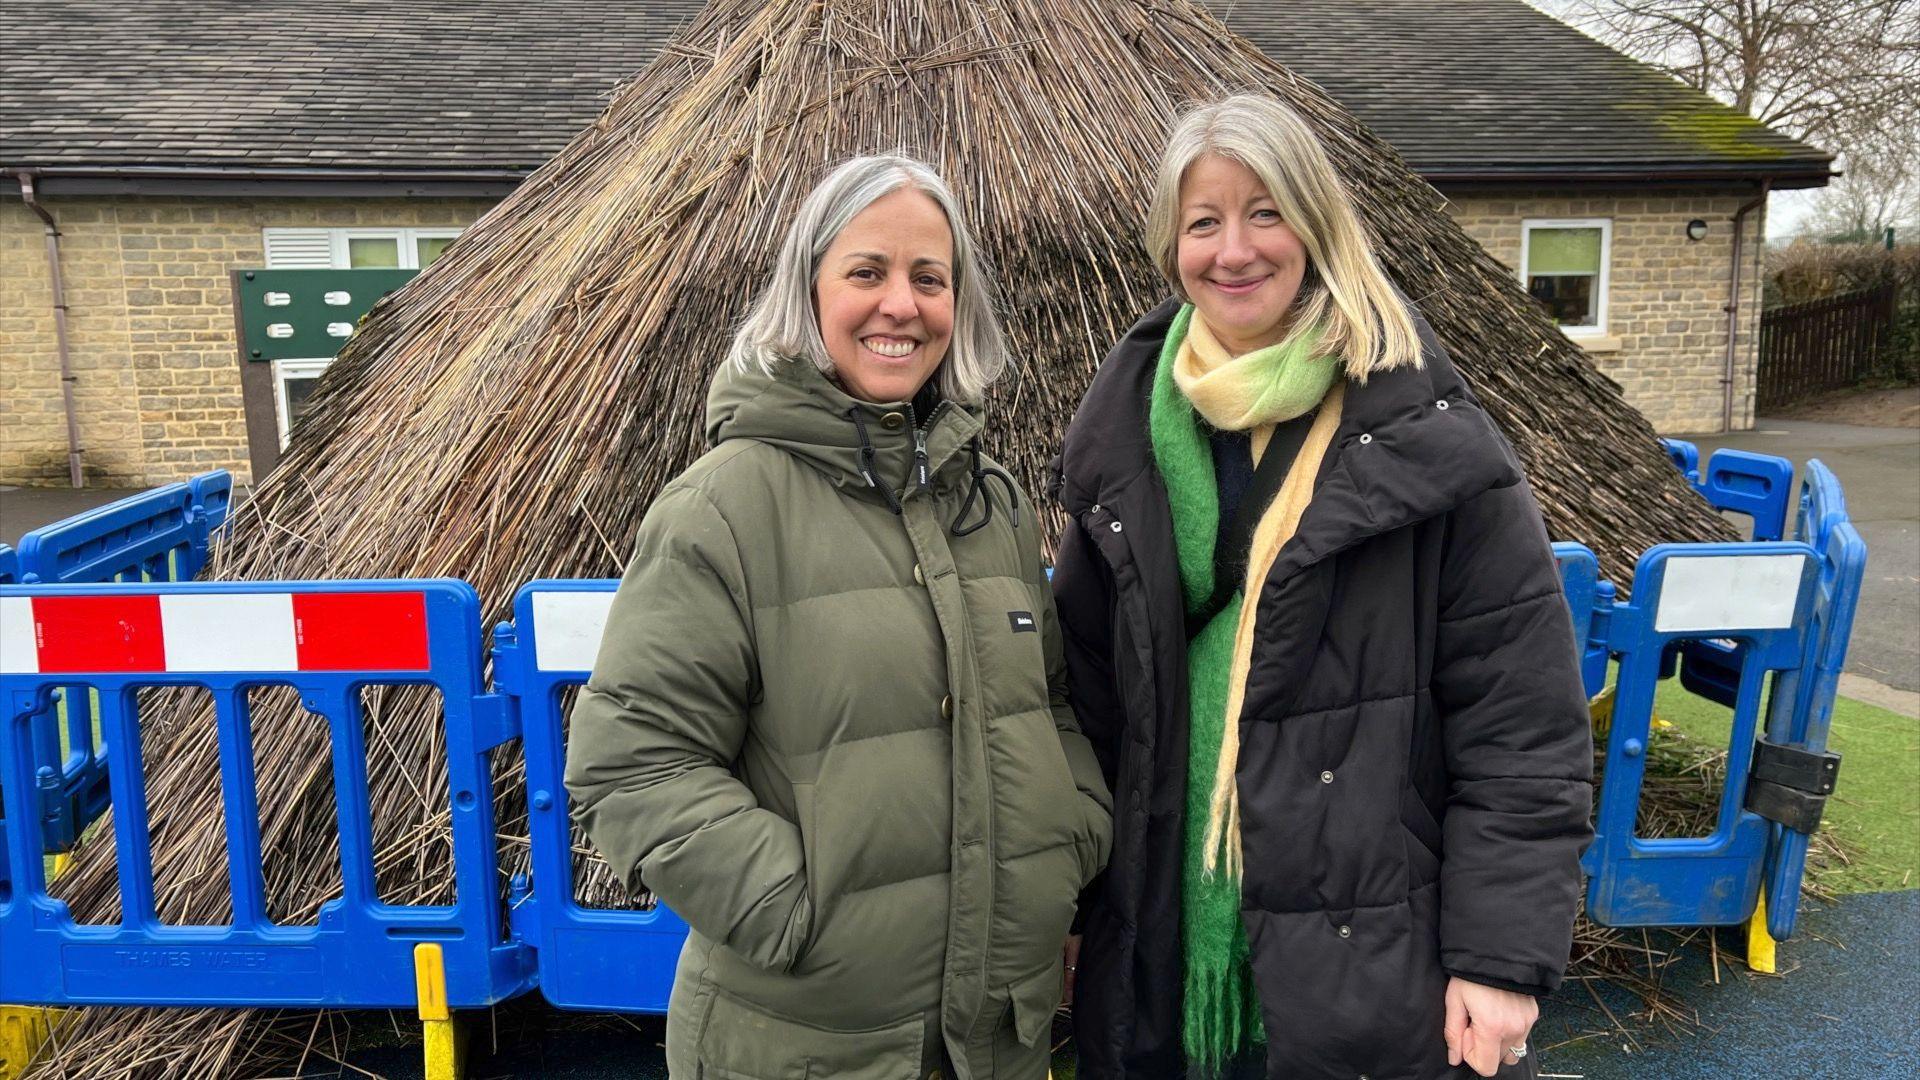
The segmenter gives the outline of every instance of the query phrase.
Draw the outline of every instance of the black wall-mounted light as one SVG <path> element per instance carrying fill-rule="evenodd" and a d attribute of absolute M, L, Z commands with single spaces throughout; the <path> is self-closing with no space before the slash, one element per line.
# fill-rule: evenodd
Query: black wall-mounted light
<path fill-rule="evenodd" d="M 1685 231 L 1688 239 L 1696 242 L 1704 239 L 1708 233 L 1708 225 L 1705 220 L 1696 218 L 1691 220 L 1687 223 Z"/>

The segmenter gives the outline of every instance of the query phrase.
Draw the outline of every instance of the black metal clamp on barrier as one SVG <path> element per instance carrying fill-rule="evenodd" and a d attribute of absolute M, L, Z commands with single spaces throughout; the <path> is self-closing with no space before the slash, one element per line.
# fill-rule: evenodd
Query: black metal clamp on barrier
<path fill-rule="evenodd" d="M 1744 800 L 1745 809 L 1801 833 L 1811 835 L 1819 828 L 1827 798 L 1835 789 L 1841 755 L 1828 751 L 1813 751 L 1774 744 L 1764 739 L 1756 740 L 1752 769 Z"/>

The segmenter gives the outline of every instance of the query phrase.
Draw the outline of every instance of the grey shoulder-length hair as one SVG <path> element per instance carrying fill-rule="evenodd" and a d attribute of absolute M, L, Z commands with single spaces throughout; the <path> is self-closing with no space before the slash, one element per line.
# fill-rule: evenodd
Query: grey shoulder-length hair
<path fill-rule="evenodd" d="M 975 247 L 948 186 L 928 164 L 900 155 L 856 157 L 840 165 L 807 195 L 787 233 L 767 283 L 733 337 L 727 360 L 744 371 L 756 369 L 773 376 L 777 365 L 803 358 L 830 375 L 834 369 L 821 335 L 815 301 L 815 282 L 822 258 L 837 236 L 857 214 L 879 199 L 906 186 L 929 196 L 944 212 L 953 238 L 954 329 L 947 353 L 934 377 L 944 398 L 977 405 L 1006 366 L 1007 354 L 1002 330 L 997 319 L 989 270 Z"/>

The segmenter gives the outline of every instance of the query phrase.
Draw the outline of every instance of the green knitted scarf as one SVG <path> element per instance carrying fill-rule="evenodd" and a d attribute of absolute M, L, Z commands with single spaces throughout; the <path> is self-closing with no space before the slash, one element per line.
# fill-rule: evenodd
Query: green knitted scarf
<path fill-rule="evenodd" d="M 1225 726 L 1234 645 L 1243 596 L 1239 592 L 1189 643 L 1190 739 L 1182 872 L 1182 936 L 1184 975 L 1182 1034 L 1185 1053 L 1201 1075 L 1214 1073 L 1230 1059 L 1266 1041 L 1240 909 L 1240 882 L 1228 875 L 1203 873 L 1204 836 Z M 1175 316 L 1161 354 L 1150 400 L 1149 425 L 1153 454 L 1169 495 L 1184 599 L 1190 613 L 1199 610 L 1213 594 L 1220 501 L 1210 448 L 1193 406 L 1174 381 L 1173 367 L 1195 311 L 1189 304 Z M 1324 362 L 1309 364 L 1311 340 L 1287 349 L 1277 346 L 1238 358 L 1235 363 L 1271 368 L 1270 386 L 1288 385 L 1288 393 L 1262 395 L 1262 422 L 1279 422 L 1304 414 L 1323 398 L 1339 365 Z M 1319 369 L 1302 377 L 1301 368 Z"/>

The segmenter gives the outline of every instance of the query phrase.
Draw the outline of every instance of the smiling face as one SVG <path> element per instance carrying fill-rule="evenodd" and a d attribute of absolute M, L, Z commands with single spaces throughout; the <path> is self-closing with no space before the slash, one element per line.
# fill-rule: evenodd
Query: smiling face
<path fill-rule="evenodd" d="M 867 206 L 838 234 L 823 257 L 815 283 L 815 299 L 822 339 L 841 385 L 852 396 L 878 404 L 911 400 L 944 360 L 954 331 L 953 240 L 944 212 L 927 194 L 901 187 Z"/>
<path fill-rule="evenodd" d="M 1274 201 L 1257 175 L 1240 162 L 1211 153 L 1196 160 L 1181 179 L 1176 259 L 1183 288 L 1220 343 L 1236 356 L 1277 343 L 1285 335 L 1287 316 L 1301 286 L 1307 265 L 1307 253 L 1298 235 L 1282 219 Z"/>

